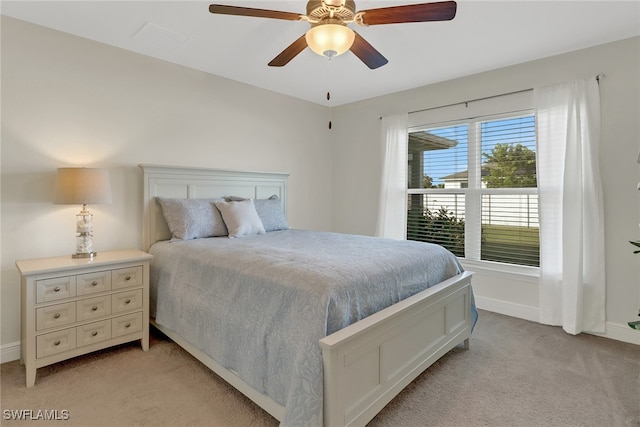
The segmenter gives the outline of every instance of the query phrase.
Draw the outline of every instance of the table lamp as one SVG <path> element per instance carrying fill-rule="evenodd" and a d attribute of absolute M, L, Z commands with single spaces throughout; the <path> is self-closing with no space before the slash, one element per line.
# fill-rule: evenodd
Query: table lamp
<path fill-rule="evenodd" d="M 94 252 L 92 243 L 93 231 L 93 214 L 87 210 L 87 204 L 107 204 L 112 202 L 111 189 L 108 170 L 97 168 L 59 168 L 57 171 L 55 191 L 55 204 L 82 204 L 82 210 L 76 216 L 76 253 L 72 254 L 72 258 L 92 258 L 98 254 Z"/>

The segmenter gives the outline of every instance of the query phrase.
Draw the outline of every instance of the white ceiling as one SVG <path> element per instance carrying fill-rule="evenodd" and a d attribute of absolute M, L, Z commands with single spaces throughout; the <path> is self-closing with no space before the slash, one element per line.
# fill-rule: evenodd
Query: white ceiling
<path fill-rule="evenodd" d="M 0 2 L 2 14 L 94 40 L 320 104 L 334 106 L 566 52 L 640 35 L 640 1 L 500 1 L 458 0 L 457 14 L 453 21 L 398 24 L 361 27 L 351 24 L 358 32 L 389 60 L 389 64 L 372 71 L 349 52 L 330 61 L 306 49 L 283 68 L 268 67 L 267 63 L 309 28 L 305 22 L 210 14 L 207 6 L 215 1 L 36 1 L 22 0 Z M 306 1 L 215 0 L 216 3 L 293 12 L 305 14 Z M 425 2 L 412 0 L 356 0 L 357 10 Z M 326 92 L 331 91 L 331 102 L 326 99 Z"/>

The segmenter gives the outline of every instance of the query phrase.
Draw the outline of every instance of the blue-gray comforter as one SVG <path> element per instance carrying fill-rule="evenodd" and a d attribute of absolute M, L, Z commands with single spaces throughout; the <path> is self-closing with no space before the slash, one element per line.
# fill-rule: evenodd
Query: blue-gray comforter
<path fill-rule="evenodd" d="M 149 251 L 154 255 L 151 268 L 151 310 L 157 323 L 174 331 L 226 368 L 235 372 L 249 385 L 286 408 L 282 426 L 322 426 L 323 408 L 322 356 L 317 340 L 365 317 L 461 272 L 462 268 L 455 257 L 440 246 L 417 242 L 392 240 L 361 236 L 299 230 L 285 230 L 234 239 L 224 237 L 156 243 Z"/>

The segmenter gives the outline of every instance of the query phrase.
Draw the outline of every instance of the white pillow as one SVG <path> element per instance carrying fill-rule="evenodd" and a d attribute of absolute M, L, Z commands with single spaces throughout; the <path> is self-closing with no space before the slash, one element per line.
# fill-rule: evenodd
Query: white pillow
<path fill-rule="evenodd" d="M 219 210 L 228 230 L 228 236 L 231 238 L 257 234 L 265 234 L 265 230 L 262 222 L 256 211 L 253 199 L 248 199 L 241 201 L 216 201 L 215 205 Z"/>
<path fill-rule="evenodd" d="M 267 199 L 254 199 L 254 203 L 256 211 L 261 220 L 266 232 L 290 229 L 283 211 L 279 197 L 277 195 L 273 195 Z M 229 196 L 224 199 L 228 201 L 237 201 L 248 200 L 244 198 L 235 196 Z"/>

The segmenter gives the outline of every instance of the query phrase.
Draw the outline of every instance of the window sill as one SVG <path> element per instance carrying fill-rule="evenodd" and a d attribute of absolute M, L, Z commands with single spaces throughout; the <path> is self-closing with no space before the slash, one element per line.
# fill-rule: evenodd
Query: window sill
<path fill-rule="evenodd" d="M 463 258 L 458 258 L 465 270 L 473 271 L 485 274 L 510 277 L 521 279 L 525 277 L 537 282 L 540 276 L 540 269 L 536 267 L 523 266 L 506 264 L 487 261 L 468 260 Z"/>

